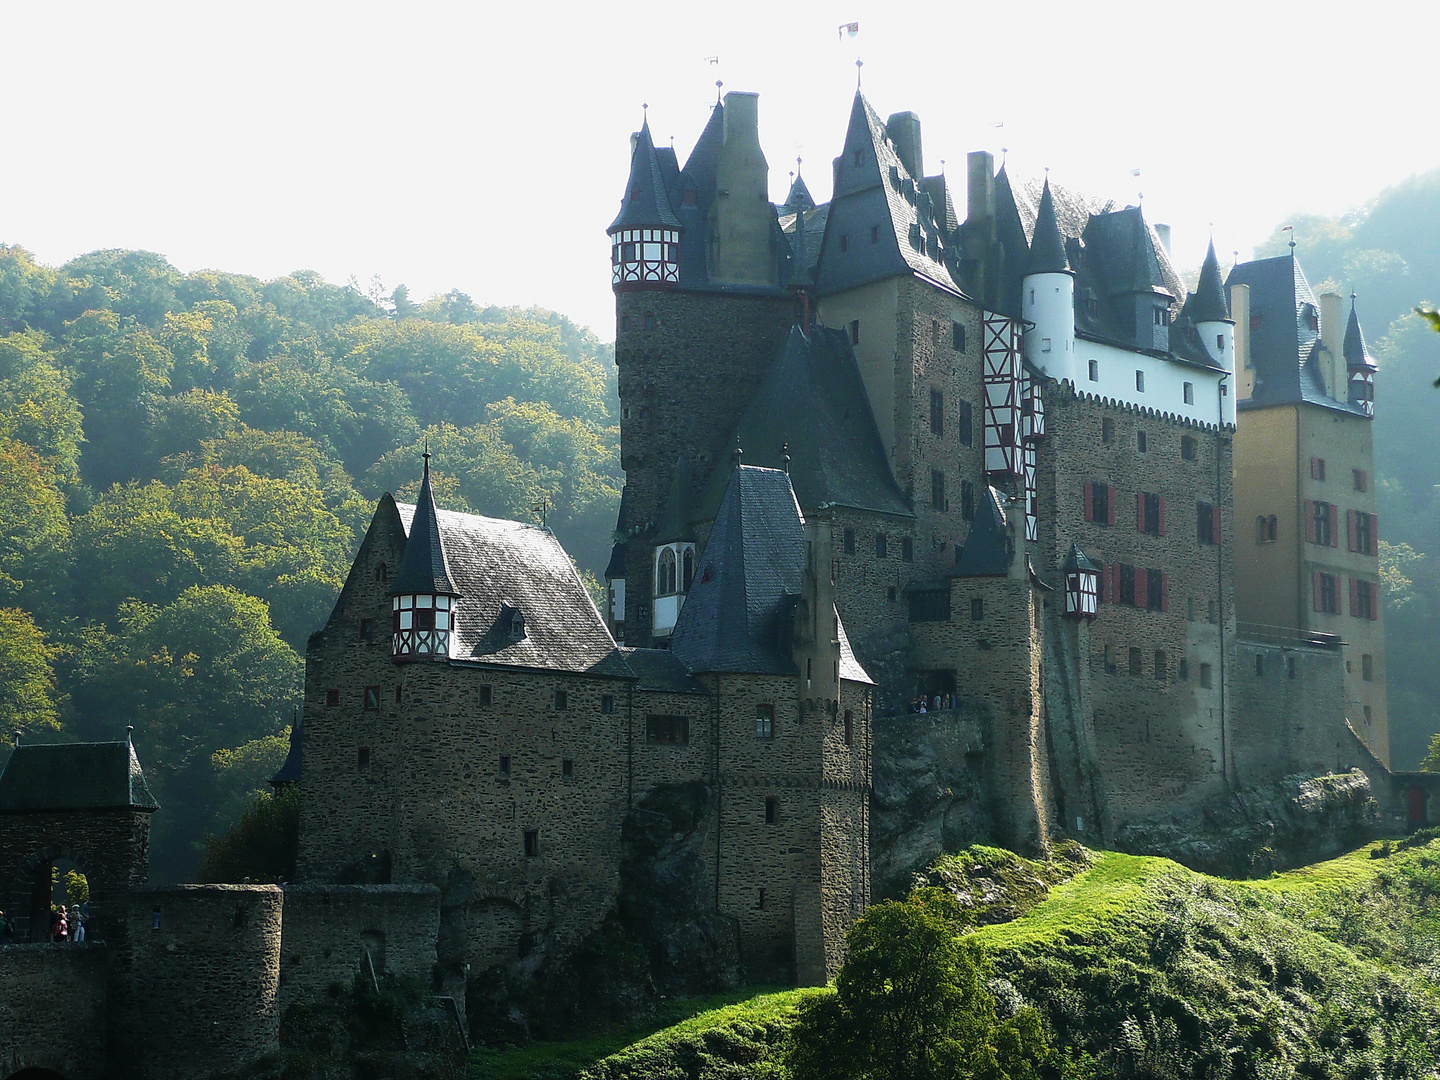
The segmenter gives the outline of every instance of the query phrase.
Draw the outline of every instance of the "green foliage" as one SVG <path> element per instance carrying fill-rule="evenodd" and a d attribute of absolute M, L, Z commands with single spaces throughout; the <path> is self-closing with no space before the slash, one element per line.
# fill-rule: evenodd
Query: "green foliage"
<path fill-rule="evenodd" d="M 58 614 L 56 605 L 66 594 L 71 531 L 65 510 L 65 501 L 54 472 L 28 444 L 11 439 L 0 438 L 0 603 L 21 604 L 46 625 Z"/>
<path fill-rule="evenodd" d="M 985 986 L 989 969 L 982 951 L 960 933 L 969 920 L 955 899 L 941 888 L 917 888 L 905 901 L 887 901 L 869 909 L 848 934 L 849 956 L 836 979 L 835 994 L 815 997 L 802 1004 L 789 1061 L 795 1080 L 926 1080 L 930 1078 L 1033 1078 L 1050 1056 L 1048 1041 L 1034 1009 L 1023 1008 L 1004 1021 L 997 1017 L 995 1000 Z"/>
<path fill-rule="evenodd" d="M 66 894 L 71 902 L 75 904 L 82 904 L 88 902 L 90 893 L 87 876 L 75 869 L 71 869 L 65 872 L 63 880 Z"/>
<path fill-rule="evenodd" d="M 0 739 L 8 743 L 14 731 L 30 732 L 46 729 L 56 729 L 60 726 L 56 682 L 53 664 L 57 650 L 49 644 L 29 613 L 17 608 L 0 608 Z"/>
<path fill-rule="evenodd" d="M 299 789 L 292 786 L 275 794 L 261 793 L 250 802 L 234 826 L 222 835 L 207 841 L 200 863 L 199 880 L 206 883 L 240 884 L 247 880 L 260 883 L 293 879 L 298 845 Z"/>

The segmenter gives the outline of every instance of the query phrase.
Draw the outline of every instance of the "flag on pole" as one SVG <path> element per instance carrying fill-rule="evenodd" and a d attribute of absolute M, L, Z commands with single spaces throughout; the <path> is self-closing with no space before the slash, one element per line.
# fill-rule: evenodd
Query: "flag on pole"
<path fill-rule="evenodd" d="M 838 36 L 842 41 L 848 38 L 852 39 L 858 36 L 860 25 L 858 21 L 839 25 Z"/>

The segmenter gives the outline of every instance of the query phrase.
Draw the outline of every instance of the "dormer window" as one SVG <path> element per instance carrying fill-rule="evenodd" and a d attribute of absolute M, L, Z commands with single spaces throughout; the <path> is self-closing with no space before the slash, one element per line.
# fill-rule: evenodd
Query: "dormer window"
<path fill-rule="evenodd" d="M 526 634 L 524 618 L 522 613 L 517 610 L 512 613 L 510 621 L 510 635 L 513 641 L 519 641 L 523 640 Z"/>
<path fill-rule="evenodd" d="M 652 634 L 663 637 L 673 630 L 686 596 L 694 580 L 696 555 L 695 545 L 687 541 L 677 541 L 657 547 L 654 562 L 655 599 L 652 618 Z"/>
<path fill-rule="evenodd" d="M 651 282 L 666 283 L 678 282 L 678 258 L 679 230 L 661 228 L 618 229 L 612 236 L 612 284 Z"/>

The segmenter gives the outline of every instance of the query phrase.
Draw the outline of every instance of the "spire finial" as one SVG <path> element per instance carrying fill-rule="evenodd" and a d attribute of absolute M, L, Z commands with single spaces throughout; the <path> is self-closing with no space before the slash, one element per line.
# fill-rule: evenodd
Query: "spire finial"
<path fill-rule="evenodd" d="M 734 466 L 738 468 L 742 465 L 743 451 L 740 444 L 740 436 L 737 431 L 736 438 L 736 444 L 733 453 Z"/>
<path fill-rule="evenodd" d="M 790 471 L 791 457 L 789 450 L 789 443 L 786 441 L 782 443 L 782 469 L 788 477 Z"/>
<path fill-rule="evenodd" d="M 855 65 L 857 69 L 857 91 L 859 91 L 861 84 L 861 77 L 864 60 L 856 58 Z"/>
<path fill-rule="evenodd" d="M 431 456 L 428 446 L 428 436 L 425 437 L 424 444 L 424 449 L 422 454 L 424 477 L 428 479 L 429 473 L 429 464 Z"/>
<path fill-rule="evenodd" d="M 944 176 L 945 175 L 946 161 L 945 157 L 940 159 L 941 169 L 941 175 Z"/>
<path fill-rule="evenodd" d="M 801 171 L 801 167 L 803 162 L 803 157 L 797 154 L 796 161 L 797 164 L 796 175 L 800 175 Z"/>
<path fill-rule="evenodd" d="M 126 729 L 127 733 L 127 745 L 133 745 L 133 734 L 134 728 L 133 724 L 129 724 Z"/>
<path fill-rule="evenodd" d="M 721 104 L 722 96 L 723 80 L 718 79 L 714 82 L 717 89 L 717 96 L 716 103 L 717 105 Z"/>
<path fill-rule="evenodd" d="M 12 733 L 14 742 L 14 746 L 18 747 L 20 745 L 22 734 L 22 729 L 16 728 Z"/>

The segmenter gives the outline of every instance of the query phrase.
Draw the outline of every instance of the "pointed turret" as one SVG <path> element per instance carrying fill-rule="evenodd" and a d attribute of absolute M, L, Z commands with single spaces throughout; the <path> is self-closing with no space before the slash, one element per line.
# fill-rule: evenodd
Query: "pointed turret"
<path fill-rule="evenodd" d="M 1374 402 L 1374 377 L 1378 367 L 1369 354 L 1363 335 L 1355 305 L 1355 295 L 1351 294 L 1352 305 L 1343 345 L 1343 354 L 1348 376 L 1348 402 L 1369 414 L 1373 414 Z"/>
<path fill-rule="evenodd" d="M 411 521 L 405 548 L 392 590 L 393 639 L 392 654 L 395 659 L 448 659 L 451 649 L 456 601 L 460 594 L 450 573 L 429 474 L 429 450 L 424 453 L 424 476 Z"/>
<path fill-rule="evenodd" d="M 1202 266 L 1191 312 L 1193 320 L 1198 324 L 1229 320 L 1229 314 L 1217 256 L 1212 237 Z"/>
<path fill-rule="evenodd" d="M 784 204 L 778 208 L 780 214 L 803 213 L 815 208 L 816 204 L 798 168 L 797 161 L 797 169 L 788 194 Z"/>
<path fill-rule="evenodd" d="M 1063 237 L 1059 227 L 1049 183 L 1048 176 L 1045 181 L 1038 209 L 1035 227 L 1030 249 L 1029 274 L 1061 273 L 1070 271 Z"/>
<path fill-rule="evenodd" d="M 612 285 L 618 288 L 634 284 L 665 284 L 678 282 L 679 246 L 681 224 L 672 206 L 666 189 L 665 174 L 651 136 L 647 118 L 635 138 L 629 176 L 620 211 L 607 230 L 612 240 Z"/>

